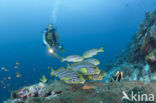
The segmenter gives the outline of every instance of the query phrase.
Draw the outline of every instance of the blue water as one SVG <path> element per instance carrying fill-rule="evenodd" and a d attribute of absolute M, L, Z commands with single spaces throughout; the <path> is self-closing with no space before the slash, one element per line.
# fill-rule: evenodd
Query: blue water
<path fill-rule="evenodd" d="M 145 19 L 145 13 L 156 9 L 156 0 L 0 0 L 0 64 L 0 68 L 3 67 L 9 69 L 9 72 L 5 72 L 0 69 L 0 81 L 9 76 L 13 79 L 4 81 L 9 85 L 5 90 L 0 83 L 0 100 L 7 99 L 10 95 L 10 91 L 15 90 L 23 86 L 39 82 L 39 79 L 43 74 L 50 78 L 49 73 L 48 66 L 51 66 L 56 69 L 66 64 L 61 64 L 59 60 L 48 54 L 46 47 L 42 44 L 42 30 L 50 23 L 54 23 L 57 28 L 57 31 L 61 38 L 61 44 L 63 44 L 66 52 L 60 56 L 74 55 L 75 54 L 82 55 L 84 51 L 95 48 L 99 48 L 103 46 L 105 51 L 104 54 L 97 55 L 97 57 L 101 62 L 100 68 L 105 69 L 103 68 L 104 64 L 111 60 L 116 56 L 124 49 L 131 39 L 132 36 L 137 32 L 139 24 Z M 22 75 L 20 78 L 16 78 L 15 75 L 19 70 Z M 18 69 L 14 69 L 15 63 L 17 62 L 21 63 Z M 36 68 L 35 72 L 32 68 Z"/>

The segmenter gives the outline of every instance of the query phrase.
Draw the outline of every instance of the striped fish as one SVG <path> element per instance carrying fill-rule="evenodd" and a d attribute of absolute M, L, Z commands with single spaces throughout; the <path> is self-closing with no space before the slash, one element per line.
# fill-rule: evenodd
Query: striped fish
<path fill-rule="evenodd" d="M 104 76 L 105 77 L 107 75 L 106 72 L 102 71 L 101 72 L 100 74 L 90 75 L 88 76 L 88 80 L 102 80 Z"/>
<path fill-rule="evenodd" d="M 85 83 L 85 79 L 82 77 L 83 76 L 77 73 L 72 70 L 68 69 L 61 68 L 56 71 L 53 70 L 55 69 L 51 69 L 51 74 L 50 72 L 51 76 L 59 77 L 58 78 L 66 83 L 71 84 L 84 84 Z"/>
<path fill-rule="evenodd" d="M 92 58 L 89 59 L 84 60 L 84 62 L 86 62 L 96 65 L 96 66 L 100 64 L 100 61 L 96 59 Z"/>
<path fill-rule="evenodd" d="M 62 62 L 66 61 L 69 62 L 79 62 L 83 61 L 83 58 L 81 56 L 77 55 L 73 55 L 69 56 L 65 57 L 67 58 L 62 58 Z"/>
<path fill-rule="evenodd" d="M 99 74 L 100 73 L 100 69 L 93 64 L 85 62 L 80 62 L 82 63 L 77 63 L 70 66 L 68 64 L 68 67 L 66 68 L 71 69 L 76 72 L 82 73 L 84 75 L 88 75 Z"/>
<path fill-rule="evenodd" d="M 90 58 L 96 55 L 100 52 L 104 52 L 103 47 L 99 48 L 101 49 L 92 49 L 85 52 L 84 51 L 83 58 Z"/>

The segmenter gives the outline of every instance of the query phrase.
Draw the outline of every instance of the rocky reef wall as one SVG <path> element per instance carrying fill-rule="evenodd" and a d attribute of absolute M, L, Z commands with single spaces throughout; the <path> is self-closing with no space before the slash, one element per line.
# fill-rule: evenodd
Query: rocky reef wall
<path fill-rule="evenodd" d="M 106 68 L 110 70 L 111 73 L 113 71 L 116 72 L 116 70 L 120 70 L 124 72 L 125 72 L 126 76 L 129 74 L 133 75 L 131 74 L 135 72 L 136 72 L 142 77 L 146 75 L 151 75 L 156 72 L 156 11 L 152 11 L 154 12 L 150 12 L 146 13 L 146 17 L 144 21 L 140 24 L 138 31 L 133 37 L 131 42 L 129 44 L 128 48 L 122 53 L 120 55 L 113 63 L 108 63 L 106 66 Z M 133 77 L 134 79 L 134 76 Z"/>

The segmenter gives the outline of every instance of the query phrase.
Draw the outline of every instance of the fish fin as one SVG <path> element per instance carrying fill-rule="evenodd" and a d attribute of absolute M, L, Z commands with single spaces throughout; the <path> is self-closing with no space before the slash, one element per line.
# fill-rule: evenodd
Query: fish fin
<path fill-rule="evenodd" d="M 70 65 L 67 63 L 66 62 L 67 66 L 67 69 L 69 69 Z"/>
<path fill-rule="evenodd" d="M 43 76 L 42 74 L 43 82 L 44 83 L 46 83 L 47 79 L 44 74 Z"/>
<path fill-rule="evenodd" d="M 101 71 L 101 76 L 104 77 L 108 74 L 107 73 L 103 71 Z"/>
<path fill-rule="evenodd" d="M 115 75 L 116 76 L 120 75 L 119 74 L 119 71 L 117 71 Z"/>
<path fill-rule="evenodd" d="M 87 77 L 89 78 L 87 79 L 92 80 L 92 76 L 91 75 Z"/>
<path fill-rule="evenodd" d="M 53 53 L 53 54 L 56 58 L 60 58 L 58 54 L 57 53 Z"/>
<path fill-rule="evenodd" d="M 83 75 L 82 74 L 78 74 L 80 78 L 80 79 L 84 79 Z"/>
<path fill-rule="evenodd" d="M 66 68 L 63 67 L 61 67 L 57 70 L 60 71 L 64 69 Z"/>
<path fill-rule="evenodd" d="M 40 79 L 41 82 L 44 82 L 42 81 L 44 80 Z"/>
<path fill-rule="evenodd" d="M 43 84 L 44 82 L 45 76 L 43 74 L 42 77 L 40 80 Z"/>
<path fill-rule="evenodd" d="M 77 62 L 76 62 L 72 64 L 70 65 L 73 66 L 77 64 Z"/>
<path fill-rule="evenodd" d="M 103 47 L 101 47 L 100 50 L 102 52 L 104 52 Z"/>
<path fill-rule="evenodd" d="M 85 55 L 83 53 L 82 58 L 85 59 Z"/>
<path fill-rule="evenodd" d="M 99 60 L 93 58 L 93 60 L 96 60 L 94 61 L 99 62 Z M 92 59 L 92 58 L 91 57 L 91 59 Z"/>
<path fill-rule="evenodd" d="M 62 56 L 61 58 L 61 62 L 64 62 L 65 60 Z"/>
<path fill-rule="evenodd" d="M 54 76 L 54 69 L 52 67 L 51 70 L 50 76 Z"/>
<path fill-rule="evenodd" d="M 99 76 L 98 80 L 102 80 L 104 76 Z"/>
<path fill-rule="evenodd" d="M 42 78 L 45 79 L 46 78 L 45 75 L 42 75 Z"/>
<path fill-rule="evenodd" d="M 71 66 L 75 65 L 73 64 L 75 63 L 71 64 Z"/>

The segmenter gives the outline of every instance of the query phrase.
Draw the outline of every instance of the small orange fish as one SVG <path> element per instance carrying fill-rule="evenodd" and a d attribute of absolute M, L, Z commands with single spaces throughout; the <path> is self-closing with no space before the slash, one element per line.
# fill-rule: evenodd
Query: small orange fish
<path fill-rule="evenodd" d="M 9 80 L 12 78 L 9 76 L 8 79 Z"/>
<path fill-rule="evenodd" d="M 85 90 L 94 89 L 94 86 L 93 86 L 85 85 L 87 86 L 84 86 L 81 88 Z"/>
<path fill-rule="evenodd" d="M 22 76 L 19 74 L 15 76 L 18 78 Z"/>
<path fill-rule="evenodd" d="M 19 67 L 17 66 L 13 67 L 16 69 Z"/>
<path fill-rule="evenodd" d="M 1 83 L 3 86 L 3 88 L 6 88 L 4 81 L 2 79 Z"/>
<path fill-rule="evenodd" d="M 89 82 L 86 84 L 97 85 L 104 85 L 104 83 L 99 83 Z"/>
<path fill-rule="evenodd" d="M 4 69 L 4 71 L 10 71 L 8 69 Z"/>
<path fill-rule="evenodd" d="M 36 71 L 36 68 L 33 68 L 33 71 Z"/>
<path fill-rule="evenodd" d="M 2 79 L 1 84 L 4 84 L 4 81 Z"/>
<path fill-rule="evenodd" d="M 19 65 L 21 63 L 17 62 L 16 61 L 16 65 Z"/>

